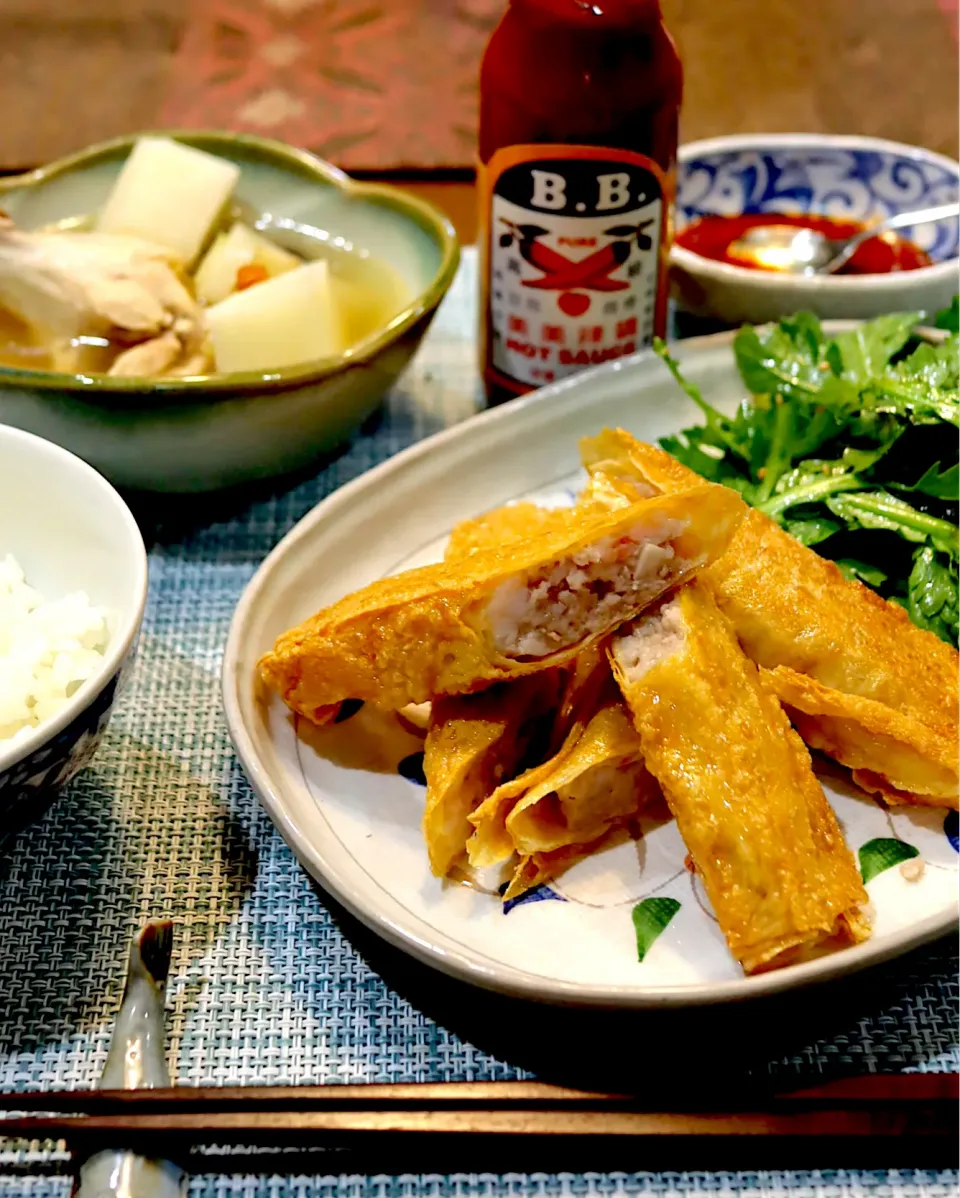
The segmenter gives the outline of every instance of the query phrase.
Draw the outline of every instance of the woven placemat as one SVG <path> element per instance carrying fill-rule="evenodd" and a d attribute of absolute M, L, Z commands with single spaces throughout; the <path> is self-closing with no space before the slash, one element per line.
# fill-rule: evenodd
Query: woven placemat
<path fill-rule="evenodd" d="M 39 1088 L 92 1085 L 100 1071 L 122 986 L 128 938 L 144 918 L 169 914 L 176 922 L 176 947 L 169 993 L 170 1054 L 177 1082 L 195 1084 L 454 1081 L 539 1076 L 558 1081 L 582 1081 L 589 1062 L 624 1063 L 621 1084 L 649 1075 L 650 1052 L 659 1051 L 668 1066 L 707 1068 L 721 1049 L 744 1069 L 791 1082 L 838 1071 L 958 1071 L 956 943 L 944 941 L 873 972 L 867 981 L 820 988 L 768 1019 L 770 1040 L 759 1055 L 757 1030 L 710 1033 L 706 1015 L 657 1025 L 652 1014 L 626 1020 L 535 1008 L 471 990 L 387 948 L 326 899 L 308 879 L 259 806 L 231 750 L 220 704 L 218 670 L 227 627 L 239 595 L 268 549 L 324 495 L 405 446 L 476 411 L 482 402 L 473 355 L 475 258 L 470 254 L 413 366 L 389 398 L 382 418 L 314 477 L 251 498 L 192 501 L 190 513 L 170 506 L 143 515 L 151 550 L 149 599 L 135 679 L 93 764 L 0 861 L 0 1087 Z"/>
<path fill-rule="evenodd" d="M 956 1170 L 862 1171 L 858 1170 L 642 1173 L 482 1173 L 381 1175 L 203 1176 L 190 1178 L 186 1198 L 324 1198 L 582 1198 L 627 1196 L 634 1198 L 719 1198 L 733 1194 L 740 1198 L 956 1198 L 958 1177 Z M 66 1178 L 5 1178 L 0 1174 L 0 1198 L 68 1198 L 70 1182 Z"/>

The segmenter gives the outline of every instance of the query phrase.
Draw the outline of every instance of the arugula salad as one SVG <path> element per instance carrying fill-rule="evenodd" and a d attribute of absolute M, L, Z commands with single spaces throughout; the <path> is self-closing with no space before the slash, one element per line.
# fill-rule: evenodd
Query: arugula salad
<path fill-rule="evenodd" d="M 734 339 L 734 354 L 749 396 L 729 418 L 716 411 L 683 375 L 662 341 L 654 347 L 703 414 L 704 423 L 660 440 L 663 448 L 706 479 L 729 486 L 804 543 L 835 562 L 844 573 L 905 607 L 914 622 L 955 646 L 958 641 L 958 432 L 960 417 L 958 391 L 958 300 L 935 320 L 947 336 L 937 345 L 914 336 L 922 318 L 919 313 L 885 315 L 843 334 L 827 336 L 815 316 L 804 312 L 763 328 L 743 327 Z"/>

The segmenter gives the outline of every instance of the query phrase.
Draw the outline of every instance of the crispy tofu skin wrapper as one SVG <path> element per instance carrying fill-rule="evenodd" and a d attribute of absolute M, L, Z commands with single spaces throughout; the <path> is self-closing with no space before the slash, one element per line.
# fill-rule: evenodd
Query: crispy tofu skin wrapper
<path fill-rule="evenodd" d="M 596 501 L 604 501 L 610 506 L 622 506 L 657 493 L 672 493 L 688 489 L 699 476 L 664 451 L 647 443 L 638 441 L 630 434 L 621 429 L 604 429 L 597 437 L 581 438 L 579 447 L 583 464 L 589 475 L 588 486 L 584 493 Z"/>
<path fill-rule="evenodd" d="M 862 784 L 871 775 L 878 781 L 867 788 L 889 796 L 899 791 L 900 801 L 957 808 L 958 796 L 957 653 L 932 634 L 916 627 L 902 609 L 884 600 L 859 583 L 847 580 L 835 565 L 800 544 L 760 513 L 749 513 L 738 535 L 735 547 L 704 580 L 734 624 L 744 649 L 755 662 L 769 671 L 768 678 L 783 702 L 788 704 L 807 743 L 854 770 Z"/>
<path fill-rule="evenodd" d="M 764 685 L 755 666 L 742 654 L 730 622 L 722 615 L 707 589 L 692 582 L 613 640 L 612 663 L 636 725 L 646 766 L 658 780 L 732 952 L 748 974 L 783 966 L 825 941 L 852 942 L 867 937 L 866 890 L 834 814 L 812 770 L 809 754 L 775 696 Z"/>
<path fill-rule="evenodd" d="M 432 707 L 424 751 L 424 771 L 427 781 L 426 805 L 422 824 L 432 870 L 438 876 L 445 876 L 464 856 L 468 839 L 474 830 L 468 816 L 506 779 L 514 774 L 537 731 L 537 725 L 556 710 L 563 681 L 560 670 L 547 670 L 473 695 L 439 698 Z"/>
<path fill-rule="evenodd" d="M 865 790 L 880 795 L 890 805 L 914 804 L 957 808 L 955 754 L 947 740 L 894 708 L 875 701 L 834 690 L 805 675 L 783 666 L 763 672 L 764 679 L 785 706 L 792 721 L 807 744 L 851 768 L 854 781 Z"/>
<path fill-rule="evenodd" d="M 571 515 L 570 507 L 545 508 L 527 500 L 492 510 L 477 518 L 461 522 L 452 531 L 445 554 L 447 561 L 459 560 L 474 553 L 516 543 L 568 526 Z M 624 451 L 618 434 L 606 430 L 599 438 L 582 440 L 581 449 L 589 443 L 598 457 L 595 469 L 572 509 L 577 518 L 582 518 L 655 496 L 665 490 L 644 481 L 635 471 L 631 479 L 629 467 L 620 470 L 617 461 L 608 456 Z M 687 481 L 671 490 L 686 490 L 703 482 L 687 470 Z"/>
<path fill-rule="evenodd" d="M 534 853 L 521 859 L 503 896 L 506 901 L 554 879 L 574 865 L 602 849 L 627 827 L 629 818 L 613 821 L 599 838 L 586 844 L 571 844 L 551 851 Z"/>
<path fill-rule="evenodd" d="M 904 611 L 857 582 L 846 579 L 835 565 L 801 544 L 762 513 L 750 509 L 726 550 L 700 577 L 732 622 L 746 655 L 768 672 L 767 678 L 789 710 L 806 742 L 854 771 L 857 783 L 891 802 L 958 807 L 958 657 L 956 651 L 930 633 L 915 626 Z M 580 443 L 584 461 L 593 478 L 603 476 L 608 496 L 621 490 L 623 504 L 631 502 L 637 493 L 631 479 L 670 494 L 689 486 L 696 475 L 660 449 L 639 442 L 623 431 L 609 431 Z"/>
<path fill-rule="evenodd" d="M 594 715 L 604 698 L 604 692 L 610 688 L 612 679 L 608 657 L 608 642 L 602 641 L 589 646 L 565 668 L 563 690 L 552 728 L 546 756 L 553 756 L 572 734 L 580 735 L 586 725 Z"/>
<path fill-rule="evenodd" d="M 524 501 L 493 510 L 475 519 L 464 521 L 453 528 L 445 553 L 445 560 L 449 562 L 460 561 L 479 552 L 495 551 L 504 546 L 514 544 L 563 531 L 570 527 L 571 511 L 567 508 L 545 508 L 531 502 Z"/>
<path fill-rule="evenodd" d="M 329 607 L 283 635 L 259 663 L 262 681 L 308 719 L 349 697 L 392 709 L 446 695 L 468 693 L 563 663 L 721 554 L 746 510 L 737 496 L 723 488 L 707 484 L 672 496 L 657 496 L 617 510 L 603 510 L 586 517 L 571 512 L 564 526 L 524 542 L 472 554 L 462 560 L 432 565 L 379 581 Z"/>
<path fill-rule="evenodd" d="M 627 480 L 601 469 L 589 480 L 573 507 L 545 508 L 531 502 L 525 501 L 494 509 L 477 518 L 462 522 L 453 528 L 445 554 L 445 561 L 456 561 L 475 553 L 521 542 L 569 526 L 571 516 L 585 518 L 657 495 L 660 489 L 637 478 L 627 485 Z M 684 490 L 697 485 L 697 477 L 691 475 L 691 481 L 676 490 Z"/>
<path fill-rule="evenodd" d="M 469 818 L 476 830 L 467 847 L 471 865 L 482 868 L 501 862 L 518 853 L 523 871 L 525 861 L 572 848 L 577 849 L 602 837 L 611 827 L 637 815 L 649 799 L 660 791 L 642 762 L 638 735 L 616 687 L 610 684 L 589 720 L 582 726 L 576 724 L 559 751 L 546 762 L 499 786 Z"/>

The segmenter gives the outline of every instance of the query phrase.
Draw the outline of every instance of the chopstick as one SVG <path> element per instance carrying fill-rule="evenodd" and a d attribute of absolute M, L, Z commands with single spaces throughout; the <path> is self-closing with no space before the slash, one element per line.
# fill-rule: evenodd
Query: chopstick
<path fill-rule="evenodd" d="M 42 1111 L 86 1115 L 215 1111 L 236 1109 L 294 1111 L 334 1109 L 432 1109 L 441 1107 L 507 1109 L 539 1108 L 574 1109 L 621 1106 L 646 1111 L 663 1108 L 666 1102 L 677 1109 L 709 1109 L 718 1113 L 739 1111 L 751 1103 L 794 1104 L 861 1104 L 957 1101 L 960 1097 L 960 1075 L 949 1073 L 911 1074 L 878 1074 L 841 1078 L 791 1091 L 772 1090 L 769 1084 L 723 1080 L 721 1092 L 712 1099 L 705 1094 L 704 1079 L 679 1084 L 659 1079 L 652 1092 L 638 1094 L 597 1092 L 532 1081 L 380 1084 L 176 1087 L 126 1090 L 88 1090 L 0 1091 L 0 1116 L 7 1111 Z"/>
<path fill-rule="evenodd" d="M 475 1152 L 491 1167 L 490 1161 L 592 1160 L 623 1145 L 644 1142 L 644 1160 L 716 1163 L 747 1152 L 754 1163 L 767 1156 L 778 1164 L 788 1157 L 834 1164 L 843 1160 L 929 1165 L 954 1159 L 960 1078 L 950 1073 L 854 1077 L 788 1093 L 764 1093 L 762 1086 L 730 1086 L 710 1101 L 701 1080 L 688 1081 L 683 1090 L 653 1084 L 645 1095 L 601 1094 L 533 1082 L 265 1087 L 178 1087 L 162 1090 L 0 1093 L 0 1111 L 19 1112 L 0 1119 L 1 1137 L 32 1140 L 64 1140 L 80 1152 L 96 1146 L 136 1146 L 138 1152 L 175 1157 L 201 1146 L 214 1146 L 220 1154 L 231 1146 L 341 1150 L 363 1162 L 375 1148 L 379 1169 L 385 1151 L 405 1165 L 422 1153 L 467 1159 Z"/>

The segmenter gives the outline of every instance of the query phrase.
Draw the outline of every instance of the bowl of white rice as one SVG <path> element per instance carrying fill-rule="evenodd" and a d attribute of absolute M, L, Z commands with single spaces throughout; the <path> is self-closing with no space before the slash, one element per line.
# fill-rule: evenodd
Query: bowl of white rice
<path fill-rule="evenodd" d="M 74 455 L 36 436 L 0 424 L 0 844 L 42 813 L 56 793 L 93 758 L 114 703 L 131 669 L 146 598 L 147 574 L 146 552 L 137 524 L 123 500 L 103 477 Z"/>

